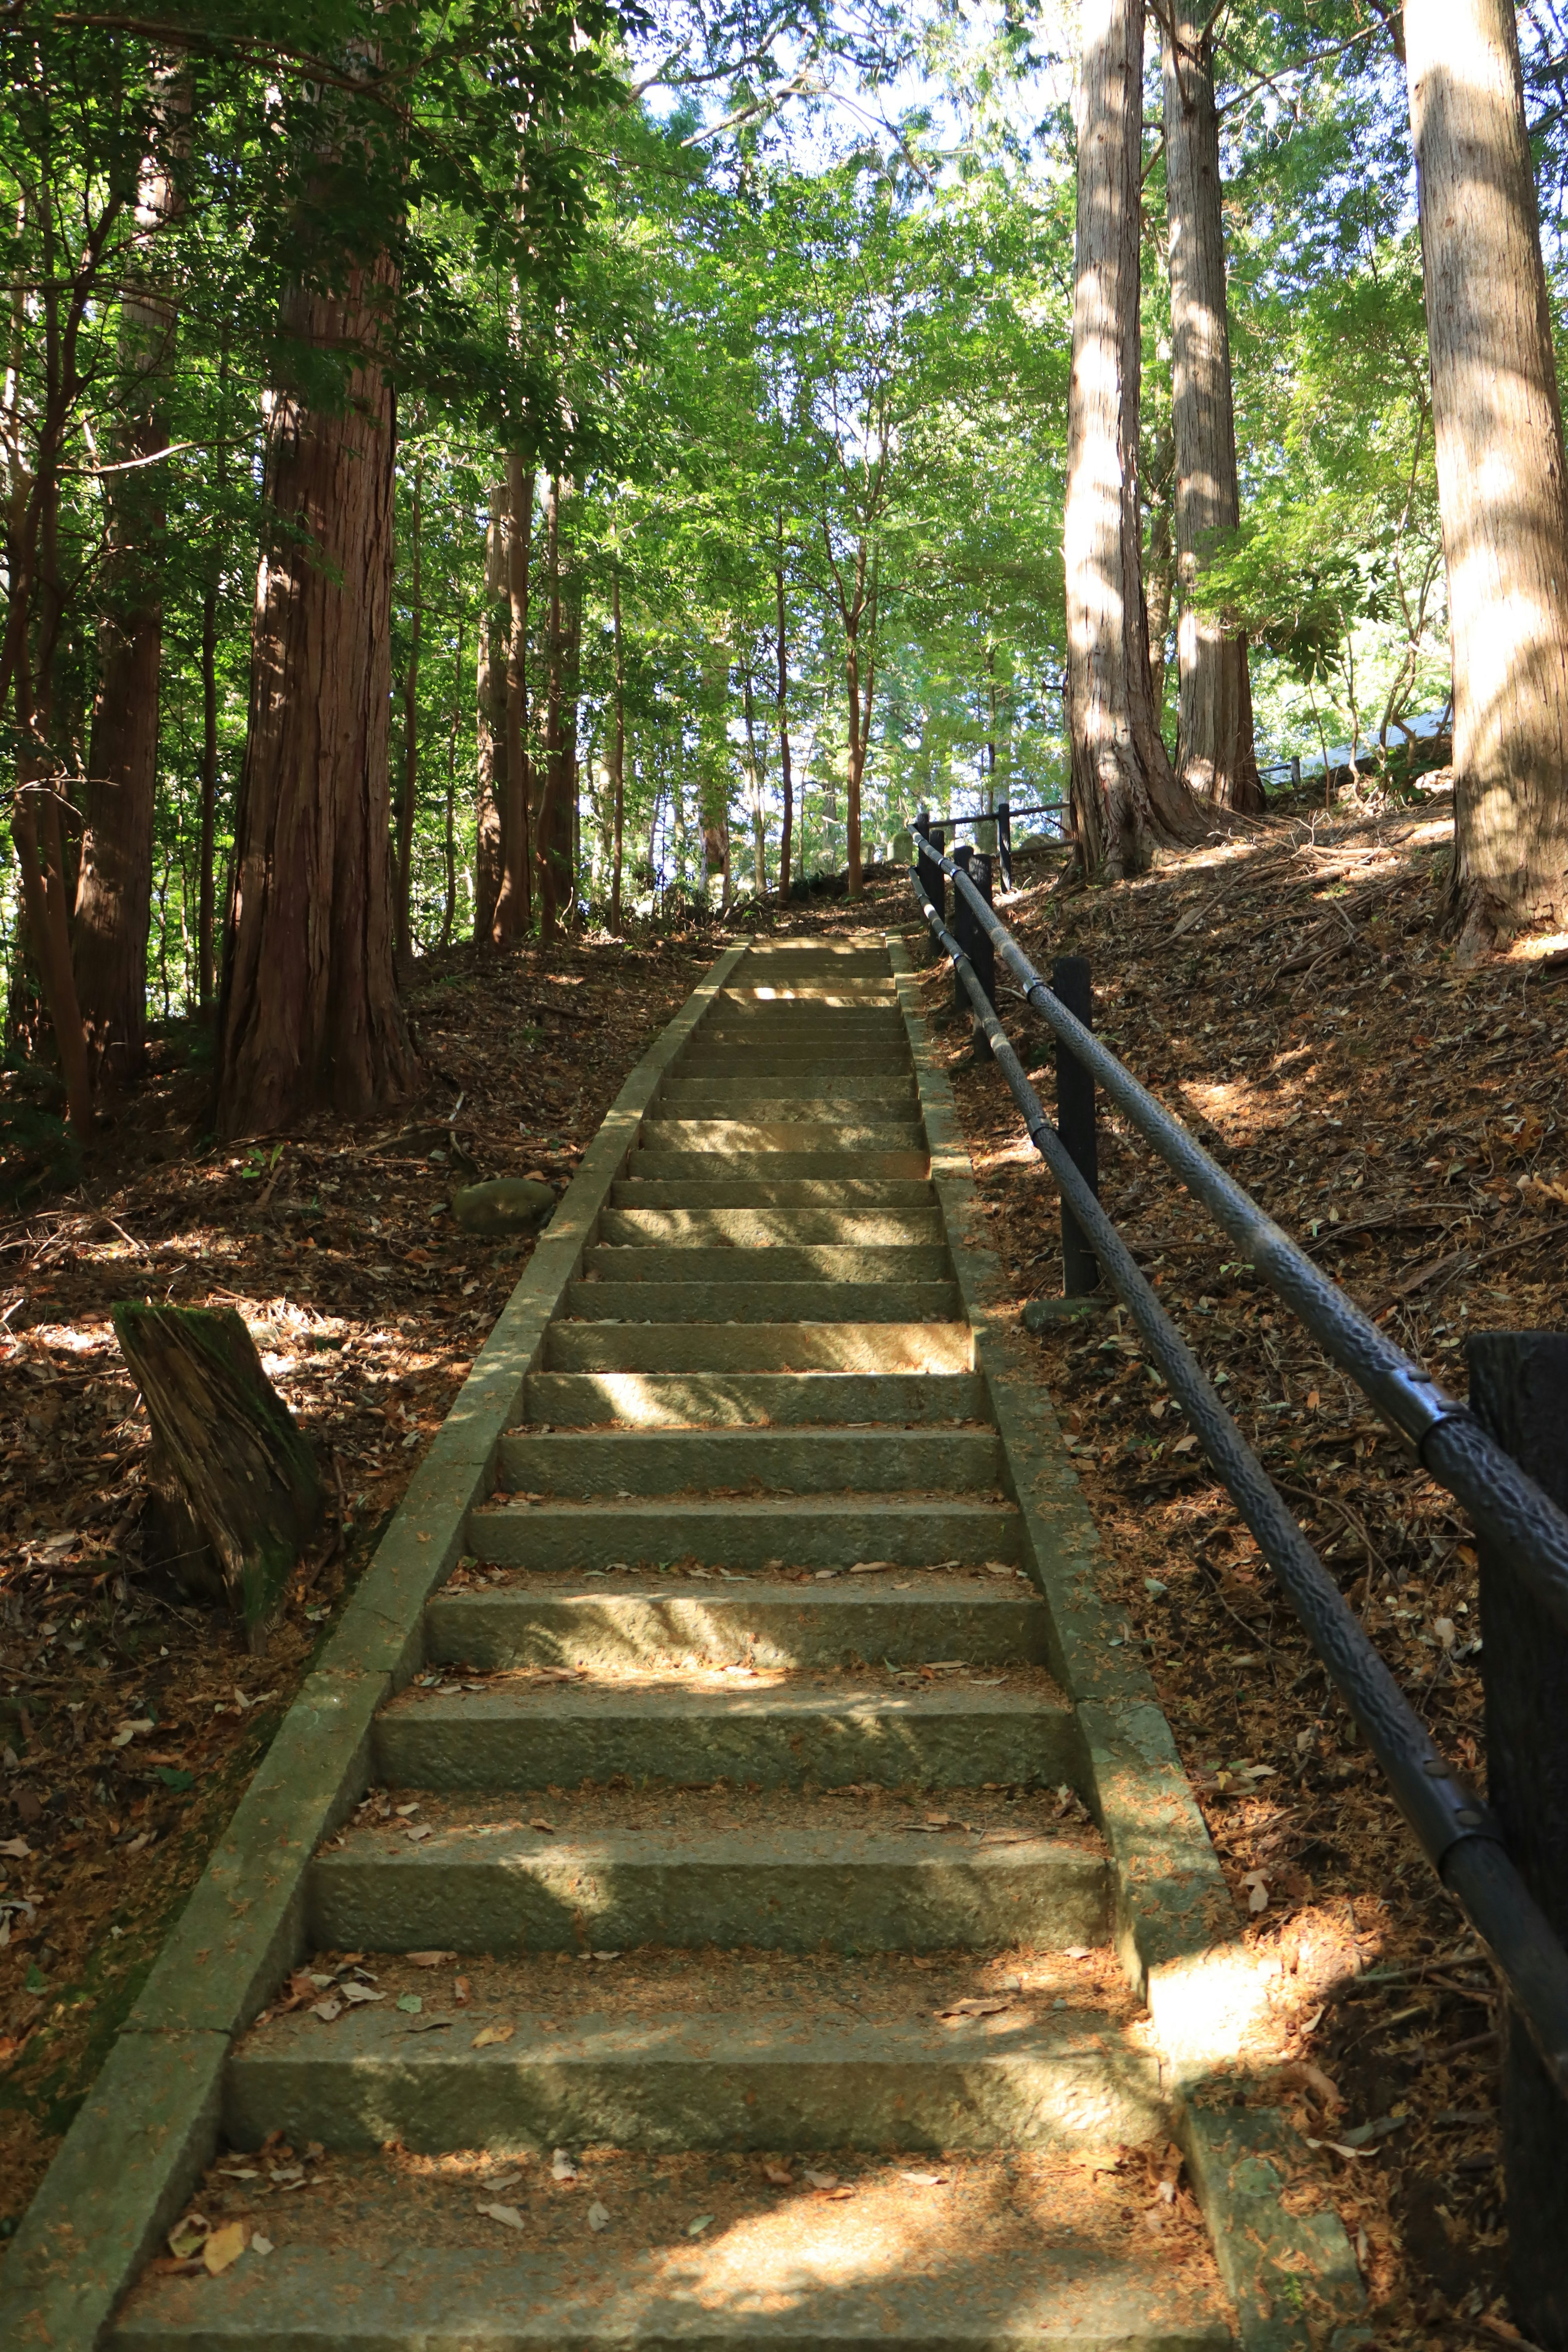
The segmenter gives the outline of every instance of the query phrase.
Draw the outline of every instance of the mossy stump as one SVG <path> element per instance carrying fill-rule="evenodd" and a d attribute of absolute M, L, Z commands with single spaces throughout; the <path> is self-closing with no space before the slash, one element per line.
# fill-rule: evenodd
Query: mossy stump
<path fill-rule="evenodd" d="M 248 1330 L 234 1308 L 178 1308 L 133 1301 L 116 1304 L 112 1318 L 121 1349 L 145 1402 L 155 1443 L 154 1484 L 173 1485 L 177 1518 L 188 1517 L 191 1542 L 174 1544 L 184 1559 L 182 1581 L 199 1585 L 203 1567 L 217 1581 L 256 1652 L 279 1610 L 287 1579 L 321 1524 L 327 1492 L 309 1444 L 265 1373 Z"/>

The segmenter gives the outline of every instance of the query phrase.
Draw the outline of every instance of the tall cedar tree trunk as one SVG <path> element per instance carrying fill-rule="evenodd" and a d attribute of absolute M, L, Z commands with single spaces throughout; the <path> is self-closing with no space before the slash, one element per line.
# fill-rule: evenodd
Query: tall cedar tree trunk
<path fill-rule="evenodd" d="M 743 715 L 747 741 L 748 801 L 752 828 L 753 887 L 759 901 L 767 896 L 764 803 L 764 781 L 755 724 L 754 683 L 749 653 L 743 675 Z"/>
<path fill-rule="evenodd" d="M 563 908 L 571 913 L 576 898 L 574 853 L 577 719 L 577 678 L 581 621 L 581 595 L 562 589 L 561 509 L 571 486 L 552 476 L 546 510 L 546 556 L 548 599 L 545 752 L 547 776 L 540 807 L 537 843 L 542 938 L 558 937 Z"/>
<path fill-rule="evenodd" d="M 625 720 L 625 664 L 619 574 L 617 570 L 612 579 L 612 607 L 614 668 L 614 709 L 610 761 L 613 793 L 613 832 L 610 927 L 613 934 L 620 931 L 623 875 L 625 794 L 624 782 L 626 741 Z"/>
<path fill-rule="evenodd" d="M 526 934 L 532 922 L 532 887 L 531 870 L 531 782 L 527 752 L 527 659 L 529 616 L 529 577 L 534 488 L 533 470 L 516 451 L 508 454 L 505 496 L 504 574 L 507 624 L 504 677 L 499 694 L 504 726 L 504 789 L 500 791 L 500 878 L 494 919 L 498 941 Z"/>
<path fill-rule="evenodd" d="M 1076 276 L 1064 541 L 1068 635 L 1068 703 L 1071 745 L 1071 798 L 1080 865 L 1088 874 L 1129 875 L 1149 866 L 1154 840 L 1190 841 L 1204 832 L 1203 816 L 1173 770 L 1160 734 L 1152 699 L 1142 577 L 1137 455 L 1139 443 L 1142 0 L 1085 0 L 1079 104 Z"/>
<path fill-rule="evenodd" d="M 391 692 L 390 624 L 394 556 L 395 404 L 377 356 L 381 309 L 393 280 L 390 262 L 353 273 L 344 297 L 292 292 L 283 322 L 290 337 L 327 349 L 362 349 L 342 415 L 315 414 L 295 392 L 279 392 L 271 417 L 264 486 L 268 506 L 292 523 L 264 546 L 258 581 L 247 739 L 239 800 L 219 1056 L 216 1125 L 220 1135 L 278 1130 L 323 1108 L 359 1117 L 406 1094 L 419 1072 L 398 1001 L 395 975 L 388 766 Z"/>
<path fill-rule="evenodd" d="M 398 814 L 395 915 L 396 951 L 400 970 L 407 973 L 412 966 L 411 900 L 413 853 L 417 798 L 419 730 L 418 726 L 418 681 L 423 621 L 422 580 L 423 456 L 415 466 L 411 520 L 410 638 L 403 687 L 404 744 L 400 802 Z"/>
<path fill-rule="evenodd" d="M 1209 8 L 1188 0 L 1170 0 L 1162 23 L 1173 381 L 1173 391 L 1177 559 L 1182 594 L 1178 635 L 1180 713 L 1176 767 L 1192 791 L 1215 804 L 1251 814 L 1262 811 L 1264 797 L 1256 756 L 1246 639 L 1194 610 L 1194 595 L 1201 557 L 1209 534 L 1237 527 L 1239 509 L 1218 142 Z"/>
<path fill-rule="evenodd" d="M 1167 665 L 1166 651 L 1176 562 L 1173 526 L 1173 454 L 1171 430 L 1167 425 L 1157 436 L 1151 454 L 1150 478 L 1143 486 L 1149 507 L 1148 549 L 1144 562 L 1144 597 L 1150 655 L 1151 688 L 1156 723 L 1163 730 Z"/>
<path fill-rule="evenodd" d="M 218 774 L 217 677 L 218 607 L 222 581 L 222 552 L 215 548 L 203 597 L 200 665 L 203 699 L 203 747 L 200 783 L 198 917 L 198 981 L 200 1007 L 205 1013 L 211 1008 L 216 986 L 215 931 L 216 928 L 215 856 Z M 213 484 L 221 503 L 228 483 L 228 454 L 226 437 L 226 417 L 224 403 L 229 378 L 229 348 L 226 335 L 221 347 L 218 375 L 219 430 L 214 458 Z"/>
<path fill-rule="evenodd" d="M 456 814 L 458 752 L 460 724 L 465 630 L 463 614 L 459 612 L 457 621 L 455 663 L 449 725 L 445 814 L 445 896 L 439 944 L 444 950 L 450 945 L 455 920 L 458 891 L 457 831 Z"/>
<path fill-rule="evenodd" d="M 1456 822 L 1452 902 L 1466 961 L 1505 942 L 1514 929 L 1563 929 L 1568 921 L 1568 479 L 1514 16 L 1510 0 L 1407 0 L 1405 31 L 1419 189 L 1437 474 L 1451 632 Z"/>
<path fill-rule="evenodd" d="M 476 943 L 492 944 L 496 937 L 496 909 L 501 888 L 502 866 L 501 805 L 506 793 L 505 654 L 506 637 L 498 610 L 505 572 L 505 488 L 497 487 L 489 494 L 486 544 L 485 601 L 479 633 L 476 698 L 477 756 L 478 774 L 474 936 Z"/>
<path fill-rule="evenodd" d="M 777 624 L 777 713 L 781 759 L 782 815 L 778 894 L 781 902 L 789 898 L 794 815 L 791 751 L 788 726 L 788 681 L 786 617 L 783 558 L 784 525 L 782 509 L 778 517 L 778 558 L 775 569 Z"/>
<path fill-rule="evenodd" d="M 155 240 L 183 206 L 166 155 L 146 158 L 140 176 L 132 262 L 120 307 L 121 365 L 137 380 L 114 448 L 119 470 L 103 477 L 106 535 L 103 611 L 99 634 L 99 679 L 91 722 L 71 954 L 80 1012 L 96 1066 L 121 1081 L 141 1075 L 146 1045 L 146 960 L 150 926 L 160 708 L 163 545 L 165 519 L 162 466 L 146 462 L 167 446 L 166 402 L 176 328 L 175 306 L 150 285 Z M 158 104 L 177 137 L 192 106 L 188 71 L 163 75 Z"/>

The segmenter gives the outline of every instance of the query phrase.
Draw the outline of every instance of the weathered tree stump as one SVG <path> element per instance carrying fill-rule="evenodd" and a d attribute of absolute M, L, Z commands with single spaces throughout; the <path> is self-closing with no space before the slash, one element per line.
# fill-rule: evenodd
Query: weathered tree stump
<path fill-rule="evenodd" d="M 321 1523 L 327 1494 L 311 1450 L 283 1401 L 266 1377 L 249 1332 L 235 1309 L 183 1308 L 131 1301 L 115 1306 L 112 1317 L 121 1349 L 146 1404 L 155 1443 L 154 1483 L 172 1487 L 163 1514 L 182 1581 L 193 1589 L 215 1579 L 236 1615 L 243 1620 L 252 1651 L 262 1648 L 266 1628 L 277 1613 L 287 1579 Z"/>

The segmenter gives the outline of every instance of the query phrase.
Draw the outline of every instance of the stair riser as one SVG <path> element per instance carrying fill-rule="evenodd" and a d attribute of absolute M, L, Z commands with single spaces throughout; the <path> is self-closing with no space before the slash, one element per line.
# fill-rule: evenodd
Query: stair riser
<path fill-rule="evenodd" d="M 563 1314 L 590 1322 L 695 1324 L 874 1323 L 955 1322 L 963 1310 L 957 1286 L 952 1281 L 856 1282 L 809 1281 L 616 1282 L 602 1279 L 593 1283 L 575 1281 L 566 1286 Z"/>
<path fill-rule="evenodd" d="M 709 1123 L 733 1121 L 749 1129 L 805 1129 L 808 1139 L 816 1129 L 837 1131 L 866 1127 L 897 1130 L 896 1139 L 906 1140 L 916 1124 L 918 1106 L 913 1096 L 892 1087 L 852 1101 L 837 1091 L 818 1096 L 804 1087 L 795 1090 L 762 1082 L 724 1093 L 709 1088 L 682 1089 L 662 1097 L 654 1115 L 655 1120 Z"/>
<path fill-rule="evenodd" d="M 645 1151 L 686 1153 L 714 1152 L 749 1156 L 761 1152 L 825 1152 L 884 1154 L 917 1150 L 924 1144 L 923 1131 L 917 1120 L 859 1120 L 788 1117 L 752 1121 L 741 1118 L 653 1116 L 643 1121 L 639 1139 Z"/>
<path fill-rule="evenodd" d="M 600 1246 L 671 1248 L 729 1246 L 742 1249 L 784 1247 L 869 1249 L 945 1247 L 938 1213 L 834 1212 L 819 1210 L 681 1210 L 604 1211 L 599 1221 Z"/>
<path fill-rule="evenodd" d="M 828 1371 L 805 1378 L 765 1373 L 543 1373 L 530 1374 L 526 1386 L 527 1420 L 554 1427 L 596 1427 L 611 1422 L 653 1427 L 679 1422 L 720 1426 L 815 1426 L 845 1423 L 916 1423 L 938 1428 L 983 1418 L 988 1409 L 984 1385 L 976 1373 L 888 1376 Z"/>
<path fill-rule="evenodd" d="M 1018 1586 L 1019 1601 L 919 1602 L 913 1595 L 864 1600 L 824 1594 L 812 1602 L 754 1600 L 722 1590 L 710 1598 L 637 1598 L 606 1592 L 605 1599 L 552 1601 L 538 1595 L 455 1595 L 431 1602 L 426 1616 L 426 1657 L 429 1664 L 463 1662 L 478 1669 L 567 1665 L 610 1672 L 678 1668 L 687 1660 L 717 1666 L 751 1663 L 763 1669 L 843 1665 L 858 1661 L 904 1663 L 958 1657 L 977 1664 L 1047 1663 L 1046 1612 Z"/>
<path fill-rule="evenodd" d="M 870 1781 L 887 1788 L 950 1789 L 984 1784 L 1055 1786 L 1078 1778 L 1074 1719 L 1062 1711 L 965 1710 L 955 1698 L 952 1710 L 897 1716 L 885 1712 L 714 1713 L 554 1706 L 501 1712 L 472 1703 L 466 1716 L 441 1701 L 395 1710 L 378 1719 L 375 1737 L 377 1776 L 390 1785 L 429 1791 L 503 1790 L 611 1780 L 732 1781 L 768 1789 Z"/>
<path fill-rule="evenodd" d="M 612 1206 L 632 1210 L 670 1208 L 699 1213 L 707 1208 L 760 1210 L 816 1208 L 886 1210 L 895 1213 L 923 1209 L 934 1198 L 929 1176 L 868 1179 L 858 1176 L 821 1179 L 777 1179 L 766 1173 L 735 1178 L 715 1178 L 706 1160 L 702 1178 L 682 1182 L 643 1173 L 637 1178 L 616 1180 L 612 1188 Z"/>
<path fill-rule="evenodd" d="M 572 1437 L 506 1435 L 500 1442 L 497 1484 L 509 1490 L 537 1492 L 562 1498 L 627 1494 L 653 1496 L 755 1488 L 781 1494 L 911 1489 L 963 1492 L 995 1486 L 1003 1472 L 1000 1444 L 989 1431 L 956 1433 L 939 1440 L 893 1431 L 864 1433 L 821 1431 L 805 1435 L 680 1433 Z"/>
<path fill-rule="evenodd" d="M 725 1190 L 716 1194 L 705 1186 L 736 1187 L 748 1180 L 763 1180 L 770 1183 L 812 1181 L 824 1186 L 820 1198 L 841 1199 L 845 1181 L 876 1180 L 929 1181 L 930 1160 L 926 1150 L 902 1151 L 854 1149 L 839 1151 L 784 1150 L 685 1151 L 638 1146 L 629 1157 L 630 1179 L 658 1182 L 666 1189 L 662 1196 L 679 1204 L 696 1205 L 713 1199 L 747 1201 L 747 1194 Z M 619 1181 L 614 1191 L 617 1203 L 626 1197 Z M 633 1193 L 630 1205 L 648 1195 Z"/>
<path fill-rule="evenodd" d="M 775 1243 L 754 1247 L 685 1245 L 674 1248 L 604 1244 L 592 1245 L 584 1254 L 585 1270 L 605 1281 L 672 1283 L 757 1281 L 770 1284 L 805 1282 L 879 1286 L 911 1282 L 952 1283 L 952 1260 L 945 1246 L 897 1244 L 868 1248 L 827 1244 L 782 1244 Z"/>
<path fill-rule="evenodd" d="M 565 1865 L 547 1855 L 444 1863 L 413 1858 L 378 1864 L 330 1856 L 315 1866 L 310 1883 L 310 1937 L 318 1949 L 404 1951 L 440 1948 L 510 1959 L 522 1950 L 633 1949 L 653 1943 L 674 1949 L 746 1947 L 784 1952 L 991 1951 L 1100 1945 L 1110 1932 L 1109 1867 L 1094 1855 L 1066 1852 L 1059 1857 L 1016 1861 L 1003 1850 L 984 1859 L 922 1854 L 905 1863 L 830 1864 L 630 1859 Z"/>
<path fill-rule="evenodd" d="M 758 1079 L 780 1079 L 788 1090 L 817 1080 L 824 1067 L 820 1047 L 809 1045 L 768 1047 L 742 1045 L 705 1050 L 695 1049 L 678 1063 L 672 1082 L 755 1084 Z M 863 1049 L 835 1046 L 831 1068 L 835 1078 L 867 1078 L 876 1085 L 907 1083 L 910 1067 L 908 1053 L 878 1046 Z"/>
<path fill-rule="evenodd" d="M 787 1501 L 739 1508 L 713 1505 L 704 1509 L 669 1504 L 479 1508 L 468 1514 L 468 1546 L 485 1563 L 544 1570 L 579 1570 L 621 1560 L 634 1567 L 693 1557 L 702 1564 L 751 1571 L 775 1559 L 787 1567 L 848 1569 L 855 1561 L 879 1559 L 917 1568 L 955 1559 L 966 1566 L 1020 1559 L 1020 1525 L 1016 1513 L 1004 1506 L 979 1503 L 794 1507 Z"/>
<path fill-rule="evenodd" d="M 659 1098 L 659 1108 L 684 1116 L 704 1115 L 705 1107 L 711 1104 L 720 1116 L 751 1102 L 776 1097 L 790 1106 L 783 1116 L 816 1116 L 823 1108 L 833 1116 L 858 1118 L 868 1104 L 886 1117 L 905 1110 L 918 1117 L 918 1093 L 912 1079 L 901 1074 L 845 1074 L 837 1067 L 826 1075 L 805 1068 L 792 1075 L 797 1083 L 770 1083 L 776 1074 L 758 1070 L 754 1064 L 728 1076 L 679 1066 L 679 1075 L 667 1082 Z M 833 1106 L 850 1105 L 847 1115 L 835 1109 Z M 893 1113 L 880 1112 L 882 1105 L 894 1106 Z"/>
<path fill-rule="evenodd" d="M 552 1324 L 545 1339 L 548 1368 L 554 1371 L 743 1373 L 747 1372 L 799 1373 L 814 1371 L 878 1373 L 968 1372 L 973 1369 L 973 1338 L 967 1324 L 723 1326 L 563 1324 Z"/>
<path fill-rule="evenodd" d="M 639 2150 L 986 2150 L 1009 2147 L 1089 2154 L 1151 2140 L 1169 2128 L 1154 2081 L 1091 2059 L 955 2058 L 911 2068 L 860 2061 L 762 2060 L 519 2060 L 505 2048 L 482 2053 L 483 2062 L 341 2065 L 238 2054 L 225 2085 L 224 2128 L 231 2146 L 248 2150 L 277 2128 L 297 2147 L 313 2139 L 341 2150 L 378 2149 L 393 2138 L 419 2155 L 475 2148 L 521 2153 L 603 2144 Z"/>

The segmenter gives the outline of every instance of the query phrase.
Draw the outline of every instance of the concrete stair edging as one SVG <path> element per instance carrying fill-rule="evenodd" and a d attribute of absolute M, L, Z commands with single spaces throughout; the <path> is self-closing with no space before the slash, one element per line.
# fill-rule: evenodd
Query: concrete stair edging
<path fill-rule="evenodd" d="M 1074 1706 L 1089 1765 L 1092 1807 L 1110 1853 L 1115 1948 L 1131 1986 L 1149 2007 L 1173 2107 L 1173 2123 L 1209 2231 L 1222 2281 L 1236 2307 L 1241 2352 L 1344 2352 L 1371 2340 L 1360 2270 L 1344 2227 L 1333 2210 L 1291 2214 L 1280 2200 L 1307 2161 L 1300 2137 L 1276 2108 L 1248 2106 L 1237 2062 L 1266 1984 L 1244 1947 L 1237 1911 L 1149 1673 L 1098 1586 L 1099 1536 L 984 1225 L 952 1086 L 932 1054 L 911 960 L 901 934 L 888 936 L 955 1276 L 1007 1464 L 1005 1484 L 1019 1509 L 1025 1560 L 1048 1605 L 1050 1669 Z"/>
<path fill-rule="evenodd" d="M 422 1662 L 424 1607 L 462 1554 L 469 1507 L 488 1493 L 500 1437 L 517 1418 L 528 1376 L 542 1369 L 544 1338 L 637 1146 L 668 1067 L 721 1001 L 725 981 L 747 951 L 743 943 L 723 950 L 624 1082 L 313 1669 L 308 1675 L 174 1927 L 5 2254 L 0 2272 L 0 2343 L 9 2351 L 96 2352 L 122 2296 L 180 2210 L 218 2144 L 222 2081 L 232 2044 L 257 2015 L 272 1986 L 305 1952 L 307 1874 L 318 1843 L 346 1820 L 371 1780 L 373 1720 L 384 1699 L 405 1686 Z"/>

